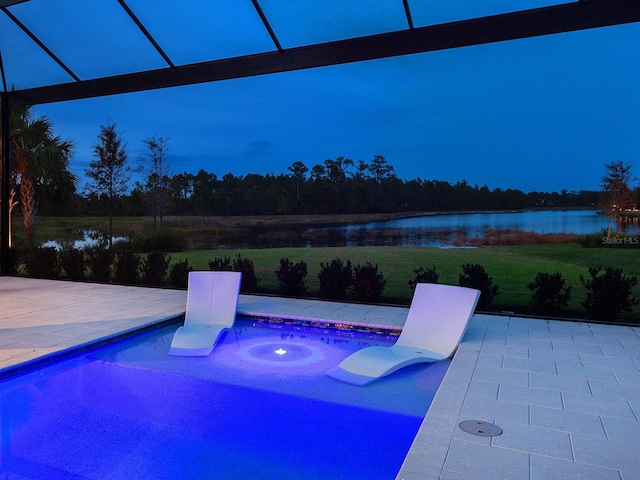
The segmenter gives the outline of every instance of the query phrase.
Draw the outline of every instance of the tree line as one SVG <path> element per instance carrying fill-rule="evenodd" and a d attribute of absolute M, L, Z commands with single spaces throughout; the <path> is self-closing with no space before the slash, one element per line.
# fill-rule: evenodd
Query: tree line
<path fill-rule="evenodd" d="M 369 162 L 341 157 L 308 167 L 303 161 L 296 161 L 283 173 L 235 175 L 231 172 L 221 175 L 201 169 L 196 173 L 185 172 L 171 175 L 167 155 L 169 150 L 168 139 L 156 136 L 144 139 L 145 151 L 141 158 L 131 160 L 123 135 L 112 120 L 102 125 L 93 149 L 93 159 L 85 173 L 89 181 L 84 191 L 77 191 L 78 179 L 68 168 L 73 154 L 73 142 L 53 136 L 50 122 L 46 117 L 34 118 L 28 106 L 12 115 L 13 205 L 21 205 L 25 227 L 34 225 L 35 213 L 52 216 L 102 216 L 151 215 L 160 226 L 164 215 L 263 215 L 385 213 L 409 211 L 443 211 L 521 209 L 540 207 L 598 207 L 601 199 L 600 191 L 523 192 L 519 190 L 473 185 L 464 180 L 452 184 L 444 181 L 421 179 L 404 180 L 397 177 L 394 166 L 383 156 L 377 155 Z M 134 170 L 141 180 L 131 181 Z M 633 192 L 637 200 L 638 188 Z"/>
<path fill-rule="evenodd" d="M 172 215 L 263 215 L 384 213 L 410 211 L 482 210 L 519 209 L 538 207 L 582 207 L 597 206 L 600 193 L 593 191 L 551 193 L 541 192 L 526 193 L 513 189 L 490 189 L 486 186 L 473 186 L 464 181 L 453 184 L 444 181 L 416 179 L 406 181 L 391 175 L 380 179 L 368 176 L 348 175 L 338 180 L 326 175 L 313 175 L 297 178 L 292 174 L 250 174 L 240 176 L 228 173 L 220 177 L 214 173 L 202 169 L 195 174 L 184 172 L 165 179 L 166 188 L 163 208 L 157 212 Z M 131 191 L 129 198 L 122 198 L 120 213 L 126 215 L 151 214 L 139 200 L 144 198 L 146 191 L 137 187 Z M 104 205 L 97 196 L 89 195 L 86 213 L 99 214 Z"/>
<path fill-rule="evenodd" d="M 453 184 L 444 181 L 420 179 L 404 180 L 397 177 L 394 167 L 382 156 L 375 156 L 369 164 L 360 159 L 357 163 L 347 158 L 328 159 L 310 168 L 299 160 L 288 167 L 288 173 L 238 175 L 227 173 L 221 176 L 201 168 L 197 173 L 182 172 L 174 175 L 150 173 L 145 183 L 137 182 L 128 194 L 120 195 L 114 213 L 121 215 L 152 215 L 161 219 L 163 215 L 259 215 L 387 213 L 409 211 L 490 210 L 544 207 L 595 207 L 599 201 L 599 191 L 567 192 L 524 192 L 514 189 L 489 188 L 462 181 Z M 93 190 L 78 198 L 73 205 L 75 215 L 105 215 L 109 204 L 109 194 Z M 158 165 L 157 152 L 150 151 L 149 157 L 155 158 Z"/>

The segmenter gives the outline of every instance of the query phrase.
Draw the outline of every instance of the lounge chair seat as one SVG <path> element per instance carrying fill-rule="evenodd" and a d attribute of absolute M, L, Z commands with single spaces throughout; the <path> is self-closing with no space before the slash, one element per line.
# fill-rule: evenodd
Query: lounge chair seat
<path fill-rule="evenodd" d="M 190 272 L 188 285 L 187 302 L 184 325 L 178 328 L 174 335 L 169 351 L 169 355 L 184 356 L 206 356 L 210 354 L 220 337 L 234 324 L 241 281 L 241 272 L 211 272 Z"/>
<path fill-rule="evenodd" d="M 390 347 L 372 346 L 358 351 L 348 357 L 326 374 L 332 378 L 355 385 L 363 386 L 409 365 L 420 363 L 428 363 L 443 360 L 450 357 L 458 346 L 472 317 L 480 295 L 478 290 L 463 287 L 423 283 L 417 284 L 405 325 L 396 343 Z"/>

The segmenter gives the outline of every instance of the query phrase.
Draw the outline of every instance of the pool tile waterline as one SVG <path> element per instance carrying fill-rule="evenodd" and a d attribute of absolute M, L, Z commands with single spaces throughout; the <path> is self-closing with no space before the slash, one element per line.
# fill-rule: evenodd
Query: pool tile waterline
<path fill-rule="evenodd" d="M 636 453 L 640 445 L 640 360 L 640 332 L 639 328 L 504 317 L 476 314 L 397 477 L 403 479 L 521 478 L 526 479 L 588 478 L 619 479 L 639 478 L 640 460 Z M 185 312 L 186 291 L 114 286 L 8 277 L 0 277 L 0 370 L 64 350 L 180 316 Z M 311 320 L 380 328 L 400 329 L 406 317 L 407 308 L 240 295 L 239 309 L 242 314 Z M 470 435 L 457 428 L 460 421 L 472 419 L 492 422 L 503 427 L 503 435 L 487 438 Z"/>

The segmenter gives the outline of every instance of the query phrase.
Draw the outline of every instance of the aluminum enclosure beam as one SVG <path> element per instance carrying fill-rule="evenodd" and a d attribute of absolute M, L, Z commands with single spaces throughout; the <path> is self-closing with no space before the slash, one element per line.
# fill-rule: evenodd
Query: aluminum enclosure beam
<path fill-rule="evenodd" d="M 400 31 L 258 54 L 122 75 L 21 90 L 9 92 L 14 106 L 33 105 L 203 83 L 370 60 L 526 38 L 636 22 L 640 21 L 640 0 L 584 0 L 578 2 L 439 25 L 404 30 Z"/>
<path fill-rule="evenodd" d="M 10 121 L 8 98 L 7 93 L 0 93 L 0 196 L 0 275 L 9 275 L 10 251 L 9 252 L 10 236 L 10 220 L 11 222 L 9 207 L 11 182 L 10 181 L 11 172 L 9 158 L 10 144 L 9 119 Z"/>

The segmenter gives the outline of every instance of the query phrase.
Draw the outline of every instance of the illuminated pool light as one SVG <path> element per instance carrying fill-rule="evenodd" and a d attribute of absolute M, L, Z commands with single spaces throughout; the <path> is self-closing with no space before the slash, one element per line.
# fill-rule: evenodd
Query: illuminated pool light
<path fill-rule="evenodd" d="M 323 360 L 324 356 L 321 350 L 316 346 L 310 345 L 306 345 L 300 342 L 287 342 L 285 346 L 280 342 L 275 342 L 269 341 L 256 343 L 252 341 L 242 347 L 239 352 L 240 357 L 253 363 L 283 367 L 292 366 L 290 367 L 308 365 Z"/>

